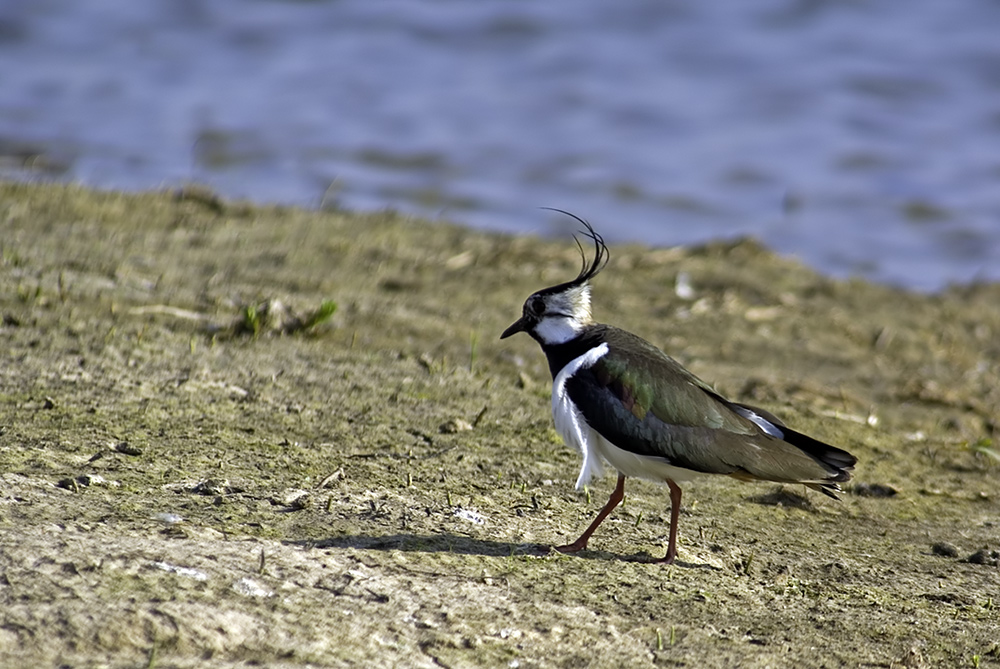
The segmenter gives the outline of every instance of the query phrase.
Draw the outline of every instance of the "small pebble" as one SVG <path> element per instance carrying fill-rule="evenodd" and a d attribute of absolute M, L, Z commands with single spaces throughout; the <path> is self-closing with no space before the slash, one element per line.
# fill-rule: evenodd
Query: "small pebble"
<path fill-rule="evenodd" d="M 93 486 L 104 485 L 117 488 L 120 484 L 116 481 L 108 481 L 101 476 L 94 474 L 86 474 L 75 477 L 62 479 L 56 483 L 59 487 L 75 491 L 81 488 Z"/>
<path fill-rule="evenodd" d="M 939 542 L 932 545 L 931 550 L 934 555 L 953 558 L 957 558 L 959 554 L 958 548 L 948 542 Z"/>
<path fill-rule="evenodd" d="M 289 491 L 286 496 L 286 506 L 292 510 L 304 510 L 310 508 L 313 504 L 313 497 L 308 491 L 300 490 L 296 490 L 294 491 Z"/>
<path fill-rule="evenodd" d="M 962 561 L 967 563 L 993 566 L 1000 567 L 1000 551 L 983 548 L 970 555 Z"/>
<path fill-rule="evenodd" d="M 455 508 L 454 515 L 469 522 L 479 525 L 482 525 L 486 522 L 482 515 L 475 511 L 461 508 Z"/>
<path fill-rule="evenodd" d="M 449 434 L 472 430 L 473 426 L 468 422 L 460 418 L 455 418 L 446 422 L 439 426 L 440 433 Z"/>
<path fill-rule="evenodd" d="M 127 442 L 121 442 L 113 446 L 113 450 L 119 453 L 131 456 L 138 456 L 142 454 L 141 449 L 131 445 Z"/>
<path fill-rule="evenodd" d="M 215 496 L 228 494 L 231 490 L 227 479 L 217 480 L 219 479 L 206 479 L 199 482 L 191 488 L 191 492 L 202 495 L 211 496 Z"/>
<path fill-rule="evenodd" d="M 244 577 L 235 582 L 232 587 L 234 591 L 245 596 L 262 598 L 274 596 L 274 592 L 250 578 Z"/>
<path fill-rule="evenodd" d="M 208 580 L 208 575 L 199 570 L 193 568 L 178 566 L 162 561 L 152 562 L 154 567 L 172 573 L 199 581 L 204 581 Z"/>
<path fill-rule="evenodd" d="M 888 485 L 876 483 L 858 483 L 851 488 L 851 492 L 855 495 L 864 497 L 883 498 L 892 497 L 899 493 L 896 489 Z"/>

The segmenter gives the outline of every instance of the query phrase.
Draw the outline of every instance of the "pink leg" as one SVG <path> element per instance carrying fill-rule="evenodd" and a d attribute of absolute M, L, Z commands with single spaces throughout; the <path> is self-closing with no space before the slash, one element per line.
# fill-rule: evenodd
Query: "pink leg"
<path fill-rule="evenodd" d="M 616 487 L 611 494 L 606 504 L 592 523 L 578 539 L 570 544 L 555 547 L 555 550 L 564 553 L 571 553 L 580 551 L 586 548 L 590 537 L 597 528 L 618 504 L 620 504 L 624 497 L 624 487 L 626 478 L 623 474 L 619 474 Z"/>
<path fill-rule="evenodd" d="M 673 563 L 677 553 L 676 541 L 678 528 L 680 504 L 682 491 L 680 487 L 670 479 L 665 479 L 670 489 L 671 505 L 671 523 L 670 527 L 668 548 L 665 557 L 656 562 L 669 565 Z"/>

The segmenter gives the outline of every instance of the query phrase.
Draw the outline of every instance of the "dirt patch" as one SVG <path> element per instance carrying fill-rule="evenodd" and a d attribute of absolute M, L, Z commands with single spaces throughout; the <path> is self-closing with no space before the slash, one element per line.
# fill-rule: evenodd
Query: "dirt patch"
<path fill-rule="evenodd" d="M 607 477 L 585 493 L 572 490 L 580 462 L 553 432 L 545 358 L 530 339 L 497 341 L 531 291 L 576 276 L 580 260 L 571 241 L 504 237 L 394 216 L 254 207 L 184 194 L 107 195 L 70 187 L 0 184 L 0 334 L 5 360 L 0 376 L 0 664 L 56 666 L 507 666 L 511 667 L 724 666 L 1000 666 L 998 432 L 1000 385 L 1000 286 L 982 284 L 928 297 L 856 281 L 831 281 L 746 240 L 687 249 L 612 248 L 611 264 L 594 283 L 595 315 L 647 337 L 735 399 L 756 404 L 860 457 L 855 483 L 840 504 L 801 489 L 706 478 L 685 486 L 678 564 L 665 568 L 644 561 L 663 554 L 669 516 L 666 489 L 630 480 L 625 504 L 600 529 L 587 552 L 567 558 L 544 548 L 574 538 L 604 502 L 614 480 Z M 248 306 L 277 303 L 293 314 L 324 314 L 292 330 L 247 327 Z"/>

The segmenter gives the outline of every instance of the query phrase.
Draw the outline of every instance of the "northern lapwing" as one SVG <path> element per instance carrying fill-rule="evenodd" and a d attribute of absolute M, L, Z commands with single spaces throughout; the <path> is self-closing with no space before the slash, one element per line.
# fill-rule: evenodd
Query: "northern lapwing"
<path fill-rule="evenodd" d="M 552 405 L 555 427 L 566 443 L 582 453 L 583 463 L 575 488 L 580 489 L 608 463 L 618 472 L 617 485 L 597 517 L 575 542 L 554 548 L 566 554 L 585 549 L 593 532 L 623 499 L 626 477 L 637 477 L 664 483 L 670 488 L 671 521 L 667 554 L 657 562 L 672 564 L 677 554 L 676 538 L 682 490 L 677 484 L 700 474 L 723 474 L 741 480 L 804 484 L 835 499 L 841 483 L 849 480 L 856 458 L 849 453 L 793 430 L 767 411 L 728 400 L 652 344 L 627 331 L 594 322 L 591 313 L 590 281 L 605 267 L 610 255 L 602 236 L 586 221 L 564 211 L 587 228 L 580 232 L 594 242 L 595 256 L 590 262 L 578 239 L 584 265 L 576 279 L 535 292 L 524 302 L 522 316 L 503 332 L 500 339 L 525 331 L 539 343 L 546 356 L 553 379 Z"/>

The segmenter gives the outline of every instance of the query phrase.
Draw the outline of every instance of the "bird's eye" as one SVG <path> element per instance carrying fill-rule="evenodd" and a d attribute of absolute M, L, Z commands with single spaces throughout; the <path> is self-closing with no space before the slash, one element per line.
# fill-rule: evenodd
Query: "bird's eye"
<path fill-rule="evenodd" d="M 540 297 L 534 297 L 529 300 L 528 305 L 529 311 L 536 315 L 541 315 L 545 309 L 545 305 L 544 300 Z"/>

